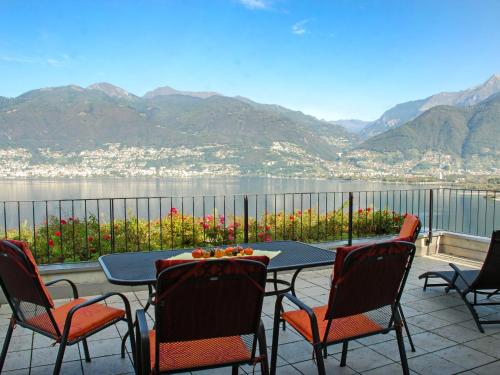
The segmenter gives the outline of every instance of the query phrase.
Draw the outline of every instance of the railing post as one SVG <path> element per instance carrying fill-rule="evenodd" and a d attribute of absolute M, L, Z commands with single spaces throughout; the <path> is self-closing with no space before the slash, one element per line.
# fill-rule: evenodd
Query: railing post
<path fill-rule="evenodd" d="M 429 194 L 430 192 L 429 199 L 429 212 L 428 231 L 428 237 L 426 241 L 426 245 L 428 246 L 431 242 L 432 244 L 432 235 L 433 215 L 433 189 L 430 189 Z"/>
<path fill-rule="evenodd" d="M 248 243 L 249 239 L 249 235 L 248 218 L 248 197 L 246 194 L 244 197 L 244 243 Z"/>
<path fill-rule="evenodd" d="M 348 245 L 350 246 L 352 245 L 353 233 L 353 193 L 351 192 L 349 192 L 349 207 L 348 236 Z"/>

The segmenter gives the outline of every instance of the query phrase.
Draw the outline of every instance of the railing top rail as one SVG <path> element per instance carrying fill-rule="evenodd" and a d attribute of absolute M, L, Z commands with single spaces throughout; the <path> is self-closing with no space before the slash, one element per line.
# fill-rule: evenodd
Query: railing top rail
<path fill-rule="evenodd" d="M 353 194 L 366 193 L 407 192 L 428 191 L 431 189 L 425 188 L 418 188 L 416 189 L 394 189 L 372 190 L 331 191 L 317 191 L 295 192 L 254 193 L 215 194 L 205 195 L 188 195 L 184 196 L 180 195 L 150 196 L 107 197 L 98 197 L 76 198 L 26 200 L 0 200 L 0 204 L 15 203 L 34 203 L 57 202 L 88 201 L 121 200 L 127 200 L 166 199 L 182 199 L 211 198 L 234 197 L 242 197 L 247 196 L 251 197 L 258 196 L 276 196 L 322 194 L 347 194 L 351 191 Z M 438 190 L 447 190 L 467 192 L 482 192 L 487 193 L 500 194 L 500 190 L 471 189 L 449 188 L 441 188 L 432 188 Z"/>

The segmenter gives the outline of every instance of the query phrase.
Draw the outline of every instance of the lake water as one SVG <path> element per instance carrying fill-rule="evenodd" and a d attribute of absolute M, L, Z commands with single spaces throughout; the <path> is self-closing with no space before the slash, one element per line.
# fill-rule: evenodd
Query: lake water
<path fill-rule="evenodd" d="M 346 206 L 349 192 L 355 192 L 353 201 L 355 210 L 360 208 L 387 209 L 402 213 L 411 212 L 420 215 L 425 228 L 429 222 L 429 203 L 431 186 L 394 183 L 316 179 L 271 178 L 267 177 L 220 177 L 214 178 L 199 177 L 195 178 L 170 178 L 164 179 L 146 178 L 95 179 L 47 180 L 0 180 L 0 229 L 17 227 L 20 222 L 30 224 L 43 222 L 49 216 L 63 217 L 97 214 L 104 221 L 109 221 L 111 212 L 115 218 L 135 216 L 154 219 L 167 213 L 174 207 L 187 215 L 203 216 L 208 214 L 241 215 L 243 211 L 243 198 L 237 194 L 249 194 L 249 214 L 257 218 L 266 211 L 289 213 L 310 208 L 321 213 Z M 500 210 L 496 199 L 487 198 L 483 192 L 434 188 L 433 227 L 484 236 L 489 236 L 500 222 Z M 77 198 L 77 202 L 65 201 Z M 46 199 L 57 201 L 45 203 Z M 111 202 L 108 198 L 118 198 Z M 15 201 L 27 201 L 19 204 Z"/>

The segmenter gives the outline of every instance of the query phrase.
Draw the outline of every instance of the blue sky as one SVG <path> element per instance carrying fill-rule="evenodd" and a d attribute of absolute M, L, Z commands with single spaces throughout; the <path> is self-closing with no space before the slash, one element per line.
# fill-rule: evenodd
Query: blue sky
<path fill-rule="evenodd" d="M 349 118 L 374 119 L 394 104 L 424 97 L 438 92 L 459 90 L 481 83 L 494 73 L 500 73 L 500 0 L 396 0 L 392 1 L 372 0 L 142 0 L 32 1 L 0 0 L 0 95 L 12 97 L 35 88 L 73 84 L 84 86 L 101 81 L 110 82 L 138 95 L 160 86 L 168 85 L 181 90 L 213 90 L 230 96 L 241 95 L 260 102 L 279 104 L 327 119 Z"/>

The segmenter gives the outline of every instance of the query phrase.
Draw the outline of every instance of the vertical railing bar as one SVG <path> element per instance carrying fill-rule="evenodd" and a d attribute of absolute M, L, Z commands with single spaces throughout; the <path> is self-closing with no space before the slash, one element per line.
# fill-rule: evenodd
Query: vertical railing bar
<path fill-rule="evenodd" d="M 458 207 L 458 190 L 455 190 L 455 221 L 454 219 L 455 224 L 454 229 L 455 227 L 455 232 L 457 232 L 457 225 Z"/>
<path fill-rule="evenodd" d="M 286 238 L 286 229 L 285 225 L 286 219 L 286 194 L 283 194 L 283 228 L 283 232 L 282 239 L 285 240 Z"/>
<path fill-rule="evenodd" d="M 110 225 L 111 245 L 111 253 L 114 253 L 115 249 L 115 237 L 114 218 L 114 199 L 109 199 L 109 203 L 110 221 Z"/>
<path fill-rule="evenodd" d="M 84 208 L 85 226 L 85 231 L 86 243 L 85 241 L 86 247 L 86 260 L 90 259 L 89 258 L 89 254 L 88 237 L 88 226 L 87 207 L 87 199 L 85 199 L 84 202 Z"/>
<path fill-rule="evenodd" d="M 203 244 L 206 245 L 206 227 L 205 229 L 206 223 L 205 206 L 205 196 L 203 196 L 202 199 L 203 211 L 202 209 L 203 219 Z"/>
<path fill-rule="evenodd" d="M 480 190 L 478 190 L 477 193 L 477 210 L 476 227 L 476 235 L 479 235 L 479 223 L 480 205 L 480 201 L 479 197 L 480 193 Z M 485 225 L 486 227 L 486 223 L 485 221 Z M 487 200 L 486 203 L 487 205 Z M 472 206 L 472 201 L 471 204 Z"/>
<path fill-rule="evenodd" d="M 163 216 L 162 209 L 162 199 L 163 198 L 159 197 L 159 229 L 160 245 L 160 249 L 163 249 L 163 221 L 162 214 Z"/>
<path fill-rule="evenodd" d="M 311 227 L 312 223 L 311 219 L 312 213 L 312 197 L 310 192 L 309 197 L 309 208 L 308 212 L 309 216 L 309 221 L 308 240 L 311 240 Z"/>
<path fill-rule="evenodd" d="M 192 200 L 192 230 L 193 246 L 195 246 L 199 243 L 196 241 L 195 224 L 195 199 L 193 195 Z"/>
<path fill-rule="evenodd" d="M 182 247 L 185 247 L 185 242 L 184 231 L 185 227 L 184 222 L 184 197 L 181 197 L 181 235 Z"/>
<path fill-rule="evenodd" d="M 493 203 L 493 230 L 495 230 L 496 226 L 495 228 L 496 214 L 496 200 L 497 202 L 496 197 L 497 193 L 495 190 L 494 194 Z"/>
<path fill-rule="evenodd" d="M 484 231 L 483 233 L 486 238 L 487 235 L 487 227 L 486 223 L 489 221 L 487 221 L 488 207 L 488 193 L 485 189 L 485 214 L 484 223 L 485 223 L 484 227 Z"/>
<path fill-rule="evenodd" d="M 267 207 L 268 193 L 264 194 L 264 230 L 265 235 L 264 240 L 266 239 L 268 235 L 267 226 Z"/>
<path fill-rule="evenodd" d="M 213 201 L 213 228 L 215 234 L 216 232 L 216 197 L 214 194 Z M 214 240 L 215 242 L 216 238 L 216 237 L 215 236 Z M 214 246 L 216 244 L 214 241 Z"/>
<path fill-rule="evenodd" d="M 316 224 L 317 230 L 317 240 L 319 243 L 320 237 L 319 239 L 320 233 L 320 228 L 319 230 L 320 224 L 320 194 L 318 191 L 317 196 L 317 220 Z"/>
<path fill-rule="evenodd" d="M 255 242 L 259 241 L 258 240 L 258 204 L 258 196 L 259 195 L 255 194 Z"/>
<path fill-rule="evenodd" d="M 223 198 L 223 217 L 224 219 L 222 225 L 223 223 L 223 232 L 224 234 L 223 241 L 226 245 L 227 244 L 226 240 L 225 242 L 227 230 L 226 225 L 226 195 L 224 195 Z"/>
<path fill-rule="evenodd" d="M 236 197 L 233 193 L 233 235 L 235 244 L 237 241 L 237 234 L 236 209 Z"/>
<path fill-rule="evenodd" d="M 46 199 L 45 204 L 45 215 L 46 233 L 46 243 L 47 257 L 47 261 L 50 265 L 50 260 L 49 237 L 49 228 L 48 209 L 48 202 Z"/>
<path fill-rule="evenodd" d="M 60 199 L 58 202 L 59 226 L 59 230 L 60 234 L 59 240 L 60 238 L 60 247 L 61 255 L 63 258 L 64 261 L 63 242 L 63 238 L 62 219 L 62 209 L 61 207 L 62 203 Z"/>
<path fill-rule="evenodd" d="M 33 232 L 33 242 L 34 256 L 37 261 L 38 261 L 37 255 L 37 251 L 36 232 L 36 227 L 35 208 L 35 203 L 36 202 L 32 201 L 32 214 Z"/>
<path fill-rule="evenodd" d="M 448 217 L 447 228 L 445 228 L 449 231 L 450 230 L 451 212 L 451 189 L 448 189 Z"/>
<path fill-rule="evenodd" d="M 278 239 L 277 238 L 277 215 L 277 195 L 275 192 L 274 197 L 274 240 Z"/>
<path fill-rule="evenodd" d="M 151 251 L 151 225 L 150 206 L 150 199 L 148 196 L 147 201 L 147 213 L 148 231 L 148 251 Z"/>
<path fill-rule="evenodd" d="M 17 204 L 17 208 L 18 224 L 18 239 L 21 240 L 21 220 L 20 207 L 20 203 L 18 200 Z"/>
<path fill-rule="evenodd" d="M 328 213 L 328 192 L 325 192 L 325 233 L 326 237 L 325 240 L 328 241 L 329 239 L 329 233 L 328 228 L 329 230 Z"/>
<path fill-rule="evenodd" d="M 101 240 L 101 233 L 100 214 L 100 208 L 99 199 L 96 199 L 97 216 L 98 232 L 98 241 L 99 251 L 99 255 L 102 255 Z"/>
<path fill-rule="evenodd" d="M 6 211 L 6 203 L 4 200 L 3 205 L 3 210 L 4 228 L 4 236 L 6 240 L 8 238 L 7 227 L 7 223 L 6 216 L 7 218 Z M 47 240 L 48 242 L 48 239 Z"/>
<path fill-rule="evenodd" d="M 136 238 L 137 251 L 139 252 L 141 251 L 140 244 L 139 225 L 139 202 L 138 198 L 135 199 L 136 209 L 136 234 L 137 240 Z"/>
<path fill-rule="evenodd" d="M 303 193 L 301 193 L 300 196 L 300 213 L 301 211 L 300 220 L 300 236 L 302 242 L 303 240 L 303 214 L 304 216 L 303 207 Z"/>
<path fill-rule="evenodd" d="M 72 209 L 71 213 L 72 217 L 72 236 L 73 254 L 73 261 L 76 261 L 76 253 L 75 234 L 75 215 L 74 204 L 74 200 L 71 200 L 72 205 Z"/>
<path fill-rule="evenodd" d="M 426 209 L 426 201 L 427 195 L 425 190 L 423 191 L 424 195 L 423 201 L 424 211 L 423 215 L 424 217 L 424 221 L 423 223 L 424 227 L 425 227 L 427 223 L 426 216 L 427 216 L 425 211 Z M 417 214 L 418 216 L 420 212 L 420 191 L 422 190 L 419 190 L 419 201 L 418 205 Z M 430 223 L 430 220 L 429 221 Z"/>
<path fill-rule="evenodd" d="M 170 218 L 170 223 L 171 245 L 171 249 L 175 248 L 174 247 L 174 238 L 173 221 L 172 209 L 173 207 L 173 197 L 170 197 Z"/>
<path fill-rule="evenodd" d="M 351 192 L 349 192 L 349 209 L 348 236 L 348 245 L 350 246 L 352 245 L 353 233 L 353 193 Z"/>
<path fill-rule="evenodd" d="M 243 216 L 244 222 L 243 230 L 244 234 L 244 243 L 248 243 L 249 238 L 248 219 L 249 215 L 248 208 L 248 196 L 246 195 L 244 195 L 244 218 Z"/>
<path fill-rule="evenodd" d="M 341 237 L 340 239 L 342 242 L 343 238 L 343 234 L 344 226 L 343 228 L 344 220 L 344 192 L 342 192 L 341 195 L 341 205 L 342 209 L 341 216 Z"/>
<path fill-rule="evenodd" d="M 127 198 L 124 198 L 124 217 L 125 223 L 124 221 L 125 239 L 125 251 L 128 252 L 128 229 L 127 210 Z"/>

